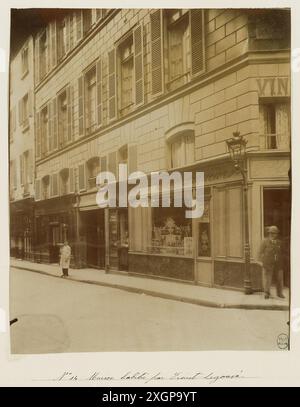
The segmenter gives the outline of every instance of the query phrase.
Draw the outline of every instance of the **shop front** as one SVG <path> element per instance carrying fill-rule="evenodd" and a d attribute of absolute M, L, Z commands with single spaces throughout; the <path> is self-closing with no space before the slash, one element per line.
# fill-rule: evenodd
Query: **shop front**
<path fill-rule="evenodd" d="M 22 259 L 31 260 L 33 259 L 33 225 L 34 217 L 33 213 L 34 209 L 34 204 L 33 199 L 27 199 L 22 201 L 12 202 L 10 209 L 10 246 L 11 256 Z"/>
<path fill-rule="evenodd" d="M 54 198 L 50 200 L 40 201 L 36 202 L 35 215 L 35 229 L 34 254 L 34 261 L 42 263 L 59 263 L 60 253 L 60 249 L 64 242 L 64 241 L 68 241 L 72 251 L 72 255 L 74 252 L 74 245 L 76 240 L 74 224 L 75 225 L 74 219 L 73 198 L 70 196 L 66 197 Z"/>

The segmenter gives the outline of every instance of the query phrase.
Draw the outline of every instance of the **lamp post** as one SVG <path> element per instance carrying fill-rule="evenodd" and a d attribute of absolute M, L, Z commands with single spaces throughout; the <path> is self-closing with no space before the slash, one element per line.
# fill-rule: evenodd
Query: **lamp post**
<path fill-rule="evenodd" d="M 248 198 L 248 184 L 247 169 L 246 152 L 246 148 L 247 140 L 245 140 L 243 136 L 241 136 L 239 132 L 234 132 L 233 137 L 227 140 L 226 141 L 230 156 L 235 168 L 240 171 L 243 178 L 243 198 L 244 206 L 243 210 L 244 222 L 244 253 L 245 257 L 244 270 L 244 289 L 246 295 L 252 294 L 252 289 L 250 269 L 250 250 L 249 227 Z"/>

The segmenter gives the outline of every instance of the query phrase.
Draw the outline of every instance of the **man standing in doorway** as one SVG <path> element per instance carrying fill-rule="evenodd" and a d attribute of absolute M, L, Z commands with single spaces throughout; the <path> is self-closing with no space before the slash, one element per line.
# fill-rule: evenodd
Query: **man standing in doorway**
<path fill-rule="evenodd" d="M 261 244 L 259 252 L 259 261 L 263 268 L 264 281 L 264 285 L 265 299 L 270 299 L 270 292 L 273 276 L 275 273 L 276 281 L 277 296 L 280 298 L 285 298 L 283 294 L 283 251 L 282 242 L 278 239 L 279 229 L 275 226 L 271 226 L 268 230 L 268 238 L 264 239 Z"/>
<path fill-rule="evenodd" d="M 61 249 L 60 256 L 60 265 L 62 269 L 63 275 L 62 273 L 61 277 L 68 277 L 68 271 L 70 263 L 71 251 L 71 249 L 66 240 L 64 243 L 64 244 Z"/>

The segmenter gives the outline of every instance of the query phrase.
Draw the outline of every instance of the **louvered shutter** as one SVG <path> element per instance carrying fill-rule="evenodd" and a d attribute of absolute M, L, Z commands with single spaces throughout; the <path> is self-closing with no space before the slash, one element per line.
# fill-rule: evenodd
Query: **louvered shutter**
<path fill-rule="evenodd" d="M 17 186 L 17 169 L 16 164 L 17 164 L 16 160 L 13 160 L 13 185 L 15 189 Z"/>
<path fill-rule="evenodd" d="M 73 14 L 72 12 L 69 16 L 69 25 L 70 41 L 70 50 L 72 50 L 74 46 L 74 24 L 73 19 L 74 21 Z"/>
<path fill-rule="evenodd" d="M 51 31 L 50 24 L 48 24 L 46 28 L 46 43 L 47 47 L 46 52 L 46 75 L 51 69 L 51 50 L 50 46 L 51 40 Z"/>
<path fill-rule="evenodd" d="M 157 10 L 151 14 L 151 67 L 152 89 L 152 94 L 155 95 L 161 93 L 163 90 L 163 50 L 162 37 L 163 39 L 162 31 L 163 27 L 162 18 L 162 10 Z"/>
<path fill-rule="evenodd" d="M 41 138 L 40 121 L 40 112 L 37 112 L 36 115 L 36 157 L 39 158 L 40 158 L 41 154 Z"/>
<path fill-rule="evenodd" d="M 85 164 L 80 164 L 78 168 L 79 178 L 78 183 L 79 187 L 79 191 L 82 191 L 86 189 L 86 177 L 85 172 L 86 174 L 85 168 Z"/>
<path fill-rule="evenodd" d="M 33 100 L 34 94 L 33 96 L 33 91 L 29 91 L 28 94 L 28 117 L 32 117 L 33 113 Z"/>
<path fill-rule="evenodd" d="M 28 182 L 31 183 L 33 182 L 33 178 L 34 164 L 33 152 L 31 148 L 28 152 Z"/>
<path fill-rule="evenodd" d="M 55 67 L 57 63 L 57 52 L 56 33 L 56 22 L 55 20 L 50 23 L 51 42 L 51 63 L 52 67 Z"/>
<path fill-rule="evenodd" d="M 65 17 L 66 31 L 66 52 L 67 54 L 70 50 L 70 21 L 69 16 L 67 16 Z"/>
<path fill-rule="evenodd" d="M 96 73 L 97 93 L 97 121 L 98 125 L 101 125 L 102 123 L 102 63 L 100 59 L 97 63 L 96 68 Z"/>
<path fill-rule="evenodd" d="M 34 52 L 35 56 L 34 60 L 35 66 L 35 75 L 36 83 L 40 82 L 39 81 L 39 37 L 38 35 L 35 39 L 35 48 Z"/>
<path fill-rule="evenodd" d="M 22 155 L 20 155 L 20 180 L 22 187 L 24 184 L 24 156 Z"/>
<path fill-rule="evenodd" d="M 135 103 L 137 106 L 144 103 L 144 84 L 143 61 L 143 31 L 142 26 L 138 26 L 133 32 L 134 46 L 134 62 L 135 84 Z"/>
<path fill-rule="evenodd" d="M 128 146 L 128 168 L 129 174 L 133 173 L 133 172 L 137 171 L 137 145 L 135 144 L 133 144 Z"/>
<path fill-rule="evenodd" d="M 78 80 L 78 110 L 79 130 L 79 135 L 81 136 L 83 135 L 84 127 L 84 112 L 83 87 L 83 76 L 80 76 Z"/>
<path fill-rule="evenodd" d="M 41 198 L 41 180 L 37 179 L 35 181 L 35 200 L 40 200 Z"/>
<path fill-rule="evenodd" d="M 58 174 L 56 173 L 54 174 L 52 174 L 52 196 L 57 196 L 59 192 L 58 189 Z"/>
<path fill-rule="evenodd" d="M 109 154 L 108 159 L 108 171 L 112 173 L 117 177 L 118 172 L 117 171 L 117 156 L 116 152 L 113 152 Z"/>
<path fill-rule="evenodd" d="M 83 11 L 79 10 L 77 11 L 76 12 L 76 41 L 79 41 L 82 37 L 83 32 L 82 25 L 82 12 Z"/>
<path fill-rule="evenodd" d="M 71 168 L 69 170 L 69 193 L 74 193 L 75 191 L 75 177 L 74 170 L 75 169 Z"/>
<path fill-rule="evenodd" d="M 71 86 L 68 86 L 66 90 L 67 98 L 67 137 L 69 143 L 72 139 L 72 105 L 71 90 L 72 92 Z"/>
<path fill-rule="evenodd" d="M 58 147 L 58 127 L 57 108 L 57 97 L 55 97 L 52 101 L 52 122 L 53 140 L 53 148 L 55 151 Z"/>
<path fill-rule="evenodd" d="M 109 80 L 108 87 L 108 91 L 109 95 L 108 99 L 109 107 L 108 105 L 109 116 L 109 120 L 111 120 L 115 119 L 117 114 L 116 103 L 116 50 L 114 49 L 109 52 L 108 57 L 108 69 L 109 73 L 108 82 Z"/>
<path fill-rule="evenodd" d="M 47 106 L 48 112 L 48 139 L 49 151 L 51 152 L 54 148 L 54 131 L 53 112 L 53 107 L 52 103 L 54 102 L 49 102 Z"/>
<path fill-rule="evenodd" d="M 204 39 L 205 41 L 204 22 L 204 10 L 194 9 L 190 11 L 190 15 L 191 37 L 191 57 L 192 75 L 197 75 L 205 71 L 205 46 Z"/>

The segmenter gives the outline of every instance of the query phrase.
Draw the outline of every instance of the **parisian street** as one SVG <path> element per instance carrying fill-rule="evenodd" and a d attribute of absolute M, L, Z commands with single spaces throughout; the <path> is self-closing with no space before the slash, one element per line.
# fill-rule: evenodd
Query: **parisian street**
<path fill-rule="evenodd" d="M 209 350 L 278 350 L 277 339 L 279 335 L 288 333 L 288 320 L 289 316 L 287 311 L 274 311 L 226 309 L 216 309 L 148 296 L 95 285 L 70 281 L 15 268 L 11 268 L 10 292 L 11 298 L 10 319 L 19 319 L 11 327 L 11 339 L 12 353 L 23 354 L 38 353 L 124 351 L 186 351 Z"/>

